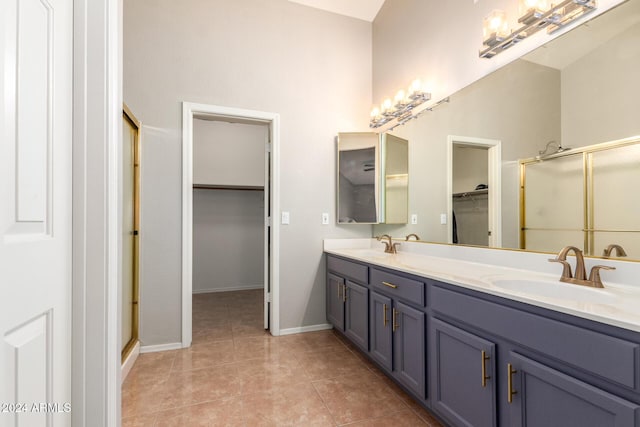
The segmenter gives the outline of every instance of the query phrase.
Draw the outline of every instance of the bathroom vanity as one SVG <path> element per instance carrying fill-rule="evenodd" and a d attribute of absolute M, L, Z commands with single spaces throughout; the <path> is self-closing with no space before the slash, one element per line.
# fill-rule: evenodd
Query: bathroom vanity
<path fill-rule="evenodd" d="M 549 274 L 413 253 L 384 254 L 377 242 L 362 248 L 325 248 L 327 275 L 327 317 L 330 323 L 421 404 L 452 426 L 518 426 L 640 427 L 640 291 L 632 287 L 614 286 L 599 290 L 560 283 Z"/>

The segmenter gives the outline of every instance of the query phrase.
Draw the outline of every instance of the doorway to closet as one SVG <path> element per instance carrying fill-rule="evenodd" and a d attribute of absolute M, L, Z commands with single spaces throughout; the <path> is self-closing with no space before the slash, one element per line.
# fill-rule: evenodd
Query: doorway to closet
<path fill-rule="evenodd" d="M 201 104 L 183 103 L 183 112 L 183 348 L 204 340 L 211 334 L 229 334 L 234 327 L 233 334 L 253 335 L 269 331 L 273 335 L 279 335 L 277 294 L 278 272 L 277 266 L 278 226 L 271 219 L 278 206 L 278 130 L 279 118 L 277 114 Z M 207 320 L 229 317 L 226 327 L 207 330 L 201 327 Z M 214 318 L 203 311 L 219 312 Z"/>
<path fill-rule="evenodd" d="M 448 170 L 447 177 L 447 185 L 448 239 L 449 243 L 458 244 L 497 247 L 501 247 L 501 154 L 501 142 L 497 140 L 470 137 L 453 136 L 449 135 L 447 143 Z"/>

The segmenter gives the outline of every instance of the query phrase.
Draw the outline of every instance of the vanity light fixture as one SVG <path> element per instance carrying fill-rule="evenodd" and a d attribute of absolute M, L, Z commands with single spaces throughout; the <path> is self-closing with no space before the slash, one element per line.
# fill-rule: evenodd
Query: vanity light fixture
<path fill-rule="evenodd" d="M 384 101 L 379 108 L 375 107 L 371 112 L 370 128 L 377 128 L 397 118 L 398 123 L 404 123 L 414 117 L 412 112 L 415 108 L 431 99 L 431 94 L 425 90 L 421 81 L 417 78 L 409 87 L 407 91 L 401 90 L 395 95 L 393 102 L 389 97 Z"/>
<path fill-rule="evenodd" d="M 546 27 L 548 33 L 552 33 L 579 17 L 595 9 L 597 0 L 563 0 L 556 4 L 550 3 L 546 0 L 520 0 L 520 17 L 517 21 L 523 26 L 507 34 L 506 19 L 502 22 L 499 17 L 505 15 L 499 11 L 494 11 L 485 18 L 483 28 L 484 32 L 483 47 L 478 55 L 482 58 L 490 58 Z"/>

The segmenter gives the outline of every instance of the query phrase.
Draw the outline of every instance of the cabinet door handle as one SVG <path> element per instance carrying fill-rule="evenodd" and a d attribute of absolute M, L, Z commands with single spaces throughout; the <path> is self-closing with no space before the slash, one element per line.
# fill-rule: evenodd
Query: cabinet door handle
<path fill-rule="evenodd" d="M 481 364 L 482 370 L 481 368 L 482 374 L 482 387 L 486 387 L 488 379 L 492 379 L 490 378 L 492 377 L 487 375 L 486 364 L 486 360 L 490 360 L 490 356 L 486 356 L 486 351 L 482 350 L 481 353 L 482 359 Z"/>
<path fill-rule="evenodd" d="M 382 284 L 386 286 L 391 288 L 396 289 L 398 286 L 388 282 L 383 281 Z"/>
<path fill-rule="evenodd" d="M 386 327 L 388 323 L 387 312 L 387 305 L 385 304 L 383 304 L 383 326 Z"/>
<path fill-rule="evenodd" d="M 393 321 L 392 330 L 394 333 L 399 327 L 399 325 L 397 321 L 397 316 L 398 312 L 394 307 L 393 312 L 393 316 L 392 323 Z"/>
<path fill-rule="evenodd" d="M 339 283 L 338 286 L 337 291 L 338 289 L 338 299 L 342 299 L 342 285 L 343 287 L 342 283 Z"/>
<path fill-rule="evenodd" d="M 511 365 L 509 362 L 508 367 L 508 403 L 512 403 L 513 399 L 513 395 L 517 394 L 517 391 L 513 390 L 513 375 L 517 373 L 517 370 L 513 369 L 512 363 Z"/>

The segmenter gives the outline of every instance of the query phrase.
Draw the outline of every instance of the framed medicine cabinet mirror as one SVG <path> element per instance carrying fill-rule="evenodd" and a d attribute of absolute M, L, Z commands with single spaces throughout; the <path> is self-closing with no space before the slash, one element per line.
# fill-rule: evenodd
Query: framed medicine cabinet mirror
<path fill-rule="evenodd" d="M 339 133 L 337 139 L 337 223 L 342 224 L 406 224 L 408 216 L 408 141 L 390 134 L 379 134 L 371 132 L 352 132 L 350 133 Z"/>

